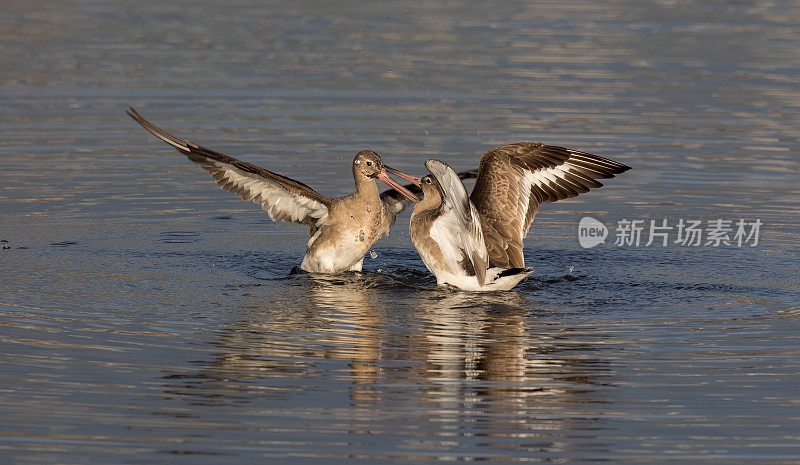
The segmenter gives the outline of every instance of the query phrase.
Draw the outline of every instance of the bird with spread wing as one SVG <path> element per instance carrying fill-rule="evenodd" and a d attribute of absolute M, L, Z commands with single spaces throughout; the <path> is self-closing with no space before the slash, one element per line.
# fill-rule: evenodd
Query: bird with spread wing
<path fill-rule="evenodd" d="M 429 160 L 425 163 L 430 173 L 419 181 L 424 197 L 415 207 L 410 222 L 411 238 L 426 266 L 436 277 L 439 284 L 449 284 L 464 290 L 479 291 L 508 290 L 525 278 L 533 270 L 524 266 L 523 243 L 539 206 L 544 202 L 553 202 L 575 196 L 603 186 L 597 179 L 611 178 L 631 167 L 603 157 L 579 151 L 532 142 L 521 142 L 491 149 L 482 156 L 474 189 L 469 196 L 457 174 L 445 163 L 437 160 Z"/>
<path fill-rule="evenodd" d="M 355 182 L 355 193 L 339 198 L 330 198 L 323 196 L 307 185 L 250 163 L 213 151 L 171 134 L 146 120 L 130 106 L 126 113 L 153 135 L 172 146 L 209 172 L 222 188 L 239 195 L 245 201 L 252 201 L 260 205 L 273 220 L 299 223 L 308 227 L 310 236 L 301 269 L 317 273 L 337 273 L 345 271 L 361 271 L 365 254 L 380 237 L 388 233 L 398 213 L 417 198 L 412 191 L 421 192 L 414 184 L 405 187 L 390 178 L 387 173 L 413 180 L 420 179 L 384 165 L 378 154 L 370 150 L 359 151 L 352 163 L 352 172 Z M 379 193 L 375 178 L 387 183 L 392 189 Z M 474 172 L 463 172 L 462 177 L 474 177 Z"/>

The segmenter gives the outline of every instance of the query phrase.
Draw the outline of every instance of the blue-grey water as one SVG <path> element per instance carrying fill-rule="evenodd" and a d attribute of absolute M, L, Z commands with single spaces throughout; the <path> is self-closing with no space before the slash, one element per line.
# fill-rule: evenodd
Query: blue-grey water
<path fill-rule="evenodd" d="M 0 311 L 0 464 L 413 463 L 444 461 L 771 464 L 800 464 L 800 4 L 790 1 L 343 2 L 9 0 L 0 9 Z M 149 135 L 123 113 L 129 103 L 159 125 L 191 140 L 305 182 L 327 196 L 351 192 L 350 160 L 358 150 L 373 149 L 395 168 L 423 175 L 425 158 L 439 158 L 459 169 L 473 168 L 488 147 L 530 139 L 604 155 L 634 167 L 598 191 L 542 207 L 526 242 L 525 260 L 536 272 L 511 292 L 481 295 L 437 288 L 409 240 L 407 212 L 367 258 L 364 273 L 323 280 L 290 271 L 302 261 L 307 230 L 271 220 L 256 206 L 218 188 L 206 172 Z M 729 244 L 676 245 L 677 230 L 647 246 L 650 222 L 700 221 L 705 234 L 714 220 L 730 221 Z M 588 215 L 609 227 L 607 242 L 587 250 L 578 243 L 578 221 Z M 615 245 L 625 219 L 644 221 L 641 244 Z M 738 220 L 761 222 L 757 244 L 733 240 Z"/>

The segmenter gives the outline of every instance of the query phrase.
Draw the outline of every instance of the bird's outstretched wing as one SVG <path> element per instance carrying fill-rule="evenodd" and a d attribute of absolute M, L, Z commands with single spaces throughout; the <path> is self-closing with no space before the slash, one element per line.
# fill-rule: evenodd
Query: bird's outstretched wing
<path fill-rule="evenodd" d="M 197 145 L 185 139 L 175 136 L 147 121 L 134 108 L 128 107 L 127 114 L 153 135 L 173 146 L 191 160 L 208 170 L 222 188 L 241 196 L 244 201 L 253 201 L 261 205 L 273 220 L 296 222 L 309 226 L 313 232 L 324 220 L 328 215 L 331 200 L 319 194 L 307 185 L 257 166 Z"/>
<path fill-rule="evenodd" d="M 438 160 L 427 160 L 425 165 L 441 187 L 442 199 L 441 213 L 432 225 L 430 233 L 432 238 L 436 241 L 451 269 L 460 267 L 468 273 L 477 276 L 479 284 L 483 285 L 488 267 L 488 255 L 484 241 L 480 219 L 478 213 L 472 205 L 459 175 L 454 172 L 450 166 Z"/>
<path fill-rule="evenodd" d="M 484 236 L 489 254 L 491 265 L 507 268 L 524 268 L 522 242 L 528 231 L 540 204 L 569 198 L 602 186 L 596 179 L 610 178 L 631 168 L 603 157 L 579 151 L 532 142 L 520 142 L 491 149 L 483 155 L 479 167 L 479 172 L 475 187 L 470 197 L 481 218 Z"/>

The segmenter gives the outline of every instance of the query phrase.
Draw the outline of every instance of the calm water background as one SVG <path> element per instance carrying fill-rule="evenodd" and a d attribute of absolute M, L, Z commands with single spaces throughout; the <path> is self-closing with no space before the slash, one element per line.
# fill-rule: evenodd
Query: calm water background
<path fill-rule="evenodd" d="M 0 344 L 0 463 L 416 463 L 438 460 L 547 461 L 553 462 L 783 464 L 800 462 L 800 27 L 800 4 L 791 1 L 429 2 L 7 1 L 0 13 L 0 240 Z M 358 150 L 374 149 L 394 167 L 421 174 L 423 160 L 436 156 L 459 168 L 473 168 L 486 148 L 518 140 L 539 140 L 608 156 L 635 167 L 595 192 L 542 208 L 526 243 L 526 262 L 537 271 L 511 293 L 476 295 L 437 289 L 409 241 L 407 212 L 358 275 L 323 281 L 289 271 L 301 262 L 307 231 L 271 221 L 257 207 L 217 188 L 208 174 L 142 130 L 122 112 L 128 103 L 176 134 L 301 180 L 330 197 L 352 190 L 349 162 Z M 579 247 L 576 223 L 587 213 L 613 227 L 620 219 L 762 220 L 757 247 Z"/>

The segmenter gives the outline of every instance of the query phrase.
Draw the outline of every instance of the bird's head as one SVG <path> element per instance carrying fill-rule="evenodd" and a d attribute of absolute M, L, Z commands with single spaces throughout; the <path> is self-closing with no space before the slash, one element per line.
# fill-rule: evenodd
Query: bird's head
<path fill-rule="evenodd" d="M 353 169 L 354 175 L 361 175 L 367 178 L 372 179 L 377 178 L 383 169 L 383 163 L 381 157 L 376 152 L 369 150 L 363 150 L 356 155 L 353 161 Z"/>
<path fill-rule="evenodd" d="M 372 150 L 365 150 L 358 153 L 353 160 L 353 174 L 355 178 L 363 177 L 370 180 L 377 178 L 390 186 L 412 201 L 417 202 L 420 200 L 413 193 L 389 177 L 387 172 L 397 175 L 416 184 L 419 184 L 419 178 L 384 165 L 380 156 Z"/>
<path fill-rule="evenodd" d="M 432 175 L 426 175 L 420 179 L 420 185 L 426 204 L 432 205 L 441 203 L 443 198 L 442 189 L 437 179 Z"/>

